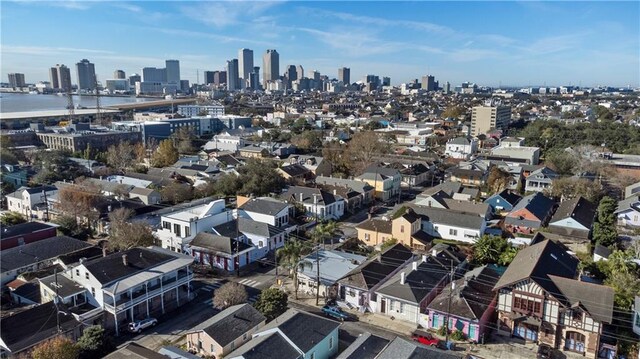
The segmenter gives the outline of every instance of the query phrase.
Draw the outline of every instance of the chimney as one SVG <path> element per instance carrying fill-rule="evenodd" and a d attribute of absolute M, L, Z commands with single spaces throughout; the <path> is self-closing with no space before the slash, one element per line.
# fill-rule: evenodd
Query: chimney
<path fill-rule="evenodd" d="M 436 249 L 432 249 L 431 255 L 433 256 L 437 256 L 437 251 Z"/>
<path fill-rule="evenodd" d="M 402 285 L 406 284 L 405 283 L 405 272 L 401 272 L 400 283 Z"/>
<path fill-rule="evenodd" d="M 371 220 L 372 218 L 372 214 L 370 213 L 368 213 L 368 220 Z"/>
<path fill-rule="evenodd" d="M 106 245 L 103 245 L 102 252 L 102 256 L 105 257 L 107 256 L 107 249 Z"/>
<path fill-rule="evenodd" d="M 126 266 L 128 266 L 128 261 L 127 256 L 128 255 L 124 254 L 122 256 L 123 265 Z"/>
<path fill-rule="evenodd" d="M 423 263 L 426 262 L 427 258 L 427 255 L 424 255 L 423 253 L 422 257 L 422 261 Z"/>
<path fill-rule="evenodd" d="M 303 193 L 300 193 L 300 197 L 299 201 L 302 202 L 303 202 Z"/>
<path fill-rule="evenodd" d="M 334 188 L 333 190 L 333 194 L 334 196 L 337 195 L 337 189 Z"/>
<path fill-rule="evenodd" d="M 418 261 L 414 261 L 412 264 L 412 270 L 415 271 L 419 268 L 417 268 L 418 266 Z"/>

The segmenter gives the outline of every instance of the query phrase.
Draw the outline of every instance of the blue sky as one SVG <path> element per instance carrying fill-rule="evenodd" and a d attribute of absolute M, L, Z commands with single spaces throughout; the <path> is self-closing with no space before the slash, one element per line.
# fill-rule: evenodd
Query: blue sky
<path fill-rule="evenodd" d="M 350 66 L 352 81 L 357 81 L 367 74 L 390 76 L 394 85 L 431 73 L 442 83 L 449 80 L 454 86 L 465 80 L 485 85 L 593 85 L 640 86 L 640 2 L 535 2 L 531 1 L 463 2 L 388 2 L 370 1 L 348 2 L 314 2 L 310 1 L 268 2 L 225 1 L 221 2 L 152 1 L 68 1 L 64 2 L 4 1 L 0 3 L 1 43 L 1 66 L 4 82 L 8 72 L 24 72 L 28 83 L 48 79 L 47 68 L 61 62 L 71 67 L 84 57 L 95 63 L 99 80 L 111 78 L 114 69 L 124 69 L 128 75 L 146 66 L 162 67 L 166 58 L 180 59 L 182 78 L 196 81 L 196 71 L 220 70 L 228 59 L 236 58 L 239 48 L 253 48 L 255 65 L 262 67 L 262 55 L 266 49 L 275 48 L 280 54 L 281 74 L 286 64 L 301 64 L 307 73 L 313 69 L 337 78 L 337 67 Z M 71 72 L 75 82 L 75 67 Z"/>

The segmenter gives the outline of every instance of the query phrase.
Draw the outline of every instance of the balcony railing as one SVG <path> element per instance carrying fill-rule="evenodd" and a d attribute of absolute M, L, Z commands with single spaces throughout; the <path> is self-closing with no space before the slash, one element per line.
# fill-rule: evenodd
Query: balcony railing
<path fill-rule="evenodd" d="M 134 292 L 131 299 L 126 292 L 121 294 L 122 297 L 118 300 L 115 308 L 111 305 L 109 305 L 105 300 L 105 308 L 119 312 L 137 304 L 143 301 L 176 288 L 178 286 L 184 284 L 193 279 L 193 274 L 185 272 L 187 271 L 178 274 L 178 277 L 171 278 L 162 282 L 162 286 L 159 284 L 154 285 L 153 287 L 149 287 L 145 290 Z"/>

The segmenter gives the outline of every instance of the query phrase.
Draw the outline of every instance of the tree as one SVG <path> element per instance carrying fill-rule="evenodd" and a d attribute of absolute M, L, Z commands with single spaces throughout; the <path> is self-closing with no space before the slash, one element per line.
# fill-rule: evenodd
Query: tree
<path fill-rule="evenodd" d="M 168 139 L 162 141 L 159 145 L 157 150 L 153 154 L 151 162 L 154 167 L 166 167 L 174 164 L 178 160 L 179 156 L 178 149 L 174 145 L 172 140 Z"/>
<path fill-rule="evenodd" d="M 513 246 L 509 245 L 503 251 L 500 255 L 498 259 L 498 264 L 502 265 L 503 266 L 508 266 L 513 260 L 516 256 L 519 251 L 519 249 Z"/>
<path fill-rule="evenodd" d="M 238 170 L 240 173 L 239 181 L 241 186 L 238 192 L 242 194 L 248 195 L 252 194 L 256 196 L 261 196 L 268 195 L 271 193 L 280 193 L 286 183 L 284 179 L 276 169 L 276 164 L 274 161 L 254 159 L 250 159 L 246 164 Z"/>
<path fill-rule="evenodd" d="M 307 130 L 298 135 L 291 137 L 291 143 L 301 150 L 310 151 L 322 147 L 322 138 L 319 132 L 311 130 Z"/>
<path fill-rule="evenodd" d="M 162 200 L 176 204 L 193 199 L 193 191 L 192 186 L 186 183 L 172 182 L 172 183 L 164 187 L 160 192 L 162 196 Z"/>
<path fill-rule="evenodd" d="M 173 141 L 174 145 L 177 149 L 178 153 L 183 154 L 192 154 L 196 152 L 196 148 L 194 147 L 193 142 L 196 138 L 194 129 L 189 126 L 187 127 L 180 127 L 172 136 Z"/>
<path fill-rule="evenodd" d="M 276 288 L 269 288 L 262 291 L 254 305 L 255 308 L 267 318 L 267 321 L 270 321 L 284 313 L 287 309 L 288 303 L 288 295 L 284 292 Z"/>
<path fill-rule="evenodd" d="M 630 310 L 634 301 L 635 296 L 640 295 L 640 273 L 634 272 L 631 273 L 627 272 L 613 271 L 604 283 L 614 289 L 614 302 L 616 307 L 626 310 Z"/>
<path fill-rule="evenodd" d="M 88 233 L 85 229 L 78 225 L 77 219 L 73 216 L 65 215 L 60 215 L 52 221 L 60 226 L 57 229 L 58 234 L 64 235 L 79 239 L 87 239 Z"/>
<path fill-rule="evenodd" d="M 57 336 L 35 346 L 31 352 L 31 359 L 77 359 L 79 356 L 79 349 L 72 340 L 64 336 Z"/>
<path fill-rule="evenodd" d="M 93 325 L 84 329 L 82 336 L 77 340 L 77 345 L 80 350 L 80 357 L 88 359 L 102 357 L 108 353 L 111 349 L 112 345 L 108 337 L 105 333 L 105 329 L 99 325 Z"/>
<path fill-rule="evenodd" d="M 58 207 L 63 213 L 76 219 L 76 221 L 86 219 L 87 228 L 90 230 L 93 222 L 97 220 L 100 214 L 96 209 L 104 199 L 101 193 L 101 189 L 97 186 L 87 181 L 80 179 L 77 184 L 63 187 L 58 192 Z"/>
<path fill-rule="evenodd" d="M 193 192 L 193 196 L 196 198 L 203 198 L 215 195 L 216 193 L 215 182 L 209 180 L 205 183 L 201 184 L 195 187 Z"/>
<path fill-rule="evenodd" d="M 380 247 L 380 251 L 383 252 L 389 248 L 393 247 L 394 246 L 398 243 L 398 240 L 396 238 L 392 238 L 384 241 L 383 242 Z"/>
<path fill-rule="evenodd" d="M 335 177 L 342 177 L 346 178 L 350 174 L 349 161 L 346 155 L 347 147 L 339 142 L 337 141 L 330 141 L 332 142 L 325 143 L 322 148 L 322 155 L 325 161 L 331 164 L 332 175 Z"/>
<path fill-rule="evenodd" d="M 564 200 L 575 198 L 581 196 L 593 203 L 599 202 L 603 195 L 604 191 L 602 183 L 583 178 L 567 177 L 562 177 L 554 180 L 551 187 L 545 191 L 545 194 L 552 197 L 560 198 Z"/>
<path fill-rule="evenodd" d="M 567 151 L 563 150 L 554 150 L 545 155 L 545 165 L 556 172 L 561 175 L 570 175 L 574 174 L 575 167 L 578 162 L 578 158 L 573 154 Z"/>
<path fill-rule="evenodd" d="M 442 113 L 442 117 L 447 118 L 457 118 L 464 114 L 464 109 L 459 106 L 450 106 Z"/>
<path fill-rule="evenodd" d="M 276 255 L 278 256 L 279 262 L 289 270 L 289 275 L 293 277 L 294 287 L 295 299 L 298 299 L 297 292 L 298 294 L 298 288 L 297 271 L 301 260 L 303 256 L 308 250 L 305 245 L 301 242 L 297 240 L 293 239 L 285 243 L 285 245 L 281 248 L 276 251 Z"/>
<path fill-rule="evenodd" d="M 318 245 L 321 244 L 325 245 L 325 240 L 333 237 L 338 228 L 337 224 L 332 221 L 328 221 L 330 222 L 322 223 L 316 225 L 312 232 L 312 236 L 314 243 Z"/>
<path fill-rule="evenodd" d="M 511 246 L 506 239 L 498 236 L 484 235 L 474 244 L 473 251 L 473 261 L 479 265 L 490 264 L 494 264 L 498 263 L 502 265 L 508 264 L 515 256 L 517 250 L 510 249 Z"/>
<path fill-rule="evenodd" d="M 109 246 L 115 250 L 124 250 L 136 247 L 153 245 L 155 239 L 151 227 L 144 222 L 138 221 L 130 221 L 129 219 L 134 214 L 132 210 L 125 208 L 118 208 L 109 214 L 110 223 L 109 240 Z"/>
<path fill-rule="evenodd" d="M 355 134 L 350 141 L 346 157 L 350 159 L 350 169 L 352 173 L 362 172 L 373 160 L 375 156 L 387 152 L 388 147 L 386 143 L 381 142 L 378 133 L 371 131 L 363 131 Z"/>
<path fill-rule="evenodd" d="M 0 223 L 4 226 L 10 226 L 18 224 L 25 223 L 26 221 L 25 217 L 19 213 L 15 212 L 9 212 L 11 211 L 3 213 L 0 217 Z"/>
<path fill-rule="evenodd" d="M 511 175 L 505 170 L 497 166 L 492 166 L 489 175 L 487 179 L 487 184 L 491 193 L 499 193 L 509 185 L 511 179 Z"/>
<path fill-rule="evenodd" d="M 241 187 L 241 184 L 238 176 L 232 173 L 225 173 L 218 178 L 213 185 L 213 192 L 221 196 L 232 196 L 237 194 Z"/>
<path fill-rule="evenodd" d="M 616 243 L 618 235 L 616 225 L 616 217 L 615 212 L 617 205 L 616 201 L 612 197 L 605 196 L 600 201 L 597 211 L 597 218 L 593 228 L 593 238 L 596 243 L 607 247 Z"/>
<path fill-rule="evenodd" d="M 37 184 L 48 184 L 56 181 L 67 180 L 72 181 L 86 174 L 86 169 L 76 162 L 69 160 L 69 153 L 64 151 L 56 150 L 52 151 L 44 151 L 38 152 L 32 160 L 34 169 L 36 170 L 36 174 L 31 180 L 32 183 Z"/>
<path fill-rule="evenodd" d="M 217 289 L 215 290 L 213 300 L 213 306 L 220 309 L 224 309 L 231 306 L 239 304 L 246 303 L 248 299 L 248 295 L 246 290 L 243 285 L 233 282 L 227 282 Z"/>
<path fill-rule="evenodd" d="M 142 159 L 139 148 L 143 145 L 134 145 L 126 141 L 122 141 L 115 145 L 110 146 L 107 151 L 106 156 L 107 164 L 118 172 L 122 172 L 134 166 L 137 161 Z"/>

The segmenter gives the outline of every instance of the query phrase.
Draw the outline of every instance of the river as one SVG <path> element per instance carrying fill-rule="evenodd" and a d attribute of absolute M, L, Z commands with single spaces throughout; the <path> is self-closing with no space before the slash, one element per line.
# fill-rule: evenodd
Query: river
<path fill-rule="evenodd" d="M 4 113 L 9 112 L 39 111 L 52 110 L 65 110 L 67 105 L 67 100 L 66 96 L 61 96 L 54 94 L 23 94 L 2 92 L 0 95 L 0 112 Z M 159 100 L 159 98 L 114 97 L 101 96 L 100 101 L 103 107 L 114 105 Z M 87 96 L 73 95 L 74 105 L 89 108 L 95 108 L 96 104 L 96 100 L 95 96 Z"/>

